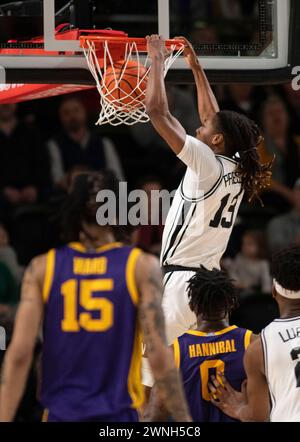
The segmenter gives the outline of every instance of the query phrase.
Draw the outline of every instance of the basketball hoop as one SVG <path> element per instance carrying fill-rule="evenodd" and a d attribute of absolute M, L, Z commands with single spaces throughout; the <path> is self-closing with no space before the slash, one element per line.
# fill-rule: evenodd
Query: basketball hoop
<path fill-rule="evenodd" d="M 97 89 L 100 95 L 100 104 L 101 108 L 99 118 L 96 124 L 100 125 L 109 124 L 116 126 L 121 124 L 132 125 L 139 122 L 144 123 L 148 122 L 149 118 L 146 112 L 145 105 L 145 87 L 150 67 L 149 59 L 147 53 L 147 43 L 145 38 L 111 37 L 90 35 L 80 36 L 80 43 L 87 61 L 88 67 L 96 82 Z M 183 42 L 179 40 L 166 40 L 166 48 L 170 51 L 164 62 L 164 77 L 176 59 L 182 52 L 184 48 Z M 126 78 L 128 70 L 133 65 L 140 67 L 134 77 L 135 81 L 133 87 L 130 83 L 130 88 L 123 86 L 127 83 Z M 109 82 L 107 81 L 108 77 L 113 79 Z"/>

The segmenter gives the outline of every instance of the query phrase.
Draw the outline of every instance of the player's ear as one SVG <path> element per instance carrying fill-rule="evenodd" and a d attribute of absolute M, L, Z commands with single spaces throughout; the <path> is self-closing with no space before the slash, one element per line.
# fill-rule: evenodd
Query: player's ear
<path fill-rule="evenodd" d="M 273 284 L 272 291 L 272 299 L 273 297 L 276 301 L 277 293 L 275 289 L 274 285 Z"/>
<path fill-rule="evenodd" d="M 212 145 L 214 146 L 213 151 L 214 149 L 215 154 L 222 154 L 224 150 L 224 137 L 222 133 L 218 133 L 220 134 L 215 134 L 212 139 Z"/>
<path fill-rule="evenodd" d="M 215 146 L 220 146 L 224 141 L 224 137 L 222 133 L 218 133 L 220 134 L 216 134 L 213 136 L 212 143 Z"/>

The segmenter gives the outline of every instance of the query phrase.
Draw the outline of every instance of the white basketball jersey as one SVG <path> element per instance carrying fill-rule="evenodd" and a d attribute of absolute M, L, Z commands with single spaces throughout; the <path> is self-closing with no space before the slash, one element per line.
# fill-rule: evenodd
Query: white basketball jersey
<path fill-rule="evenodd" d="M 270 395 L 272 406 L 270 417 L 271 422 L 300 422 L 300 317 L 287 319 L 277 319 L 264 329 L 261 334 L 264 354 L 265 366 L 265 372 L 269 387 Z"/>
<path fill-rule="evenodd" d="M 198 267 L 203 264 L 207 269 L 220 268 L 220 260 L 227 246 L 236 217 L 243 195 L 240 178 L 236 172 L 237 161 L 220 155 L 215 155 L 209 147 L 194 137 L 187 136 L 184 147 L 178 156 L 188 167 L 185 175 L 176 193 L 167 217 L 163 234 L 161 260 L 161 265 L 177 265 L 187 267 Z"/>

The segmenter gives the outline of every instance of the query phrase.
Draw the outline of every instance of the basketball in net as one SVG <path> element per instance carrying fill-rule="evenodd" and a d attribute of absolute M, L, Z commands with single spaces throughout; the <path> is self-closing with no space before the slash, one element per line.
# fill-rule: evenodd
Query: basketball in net
<path fill-rule="evenodd" d="M 145 100 L 148 75 L 150 68 L 149 57 L 141 54 L 147 54 L 147 40 L 143 38 L 130 38 L 126 34 L 115 31 L 99 30 L 87 35 L 80 36 L 80 44 L 83 49 L 87 62 L 88 67 L 95 80 L 100 97 L 100 109 L 99 118 L 96 124 L 109 124 L 116 126 L 121 124 L 132 125 L 136 123 L 146 123 L 150 120 L 146 111 Z M 174 61 L 184 51 L 184 43 L 180 40 L 166 40 L 166 46 L 169 51 L 164 61 L 164 77 Z"/>
<path fill-rule="evenodd" d="M 105 74 L 102 90 L 106 100 L 110 102 L 113 107 L 117 108 L 121 108 L 129 113 L 132 108 L 142 108 L 144 103 L 148 77 L 147 74 L 148 69 L 144 66 L 135 61 L 116 62 L 114 66 L 108 67 Z"/>

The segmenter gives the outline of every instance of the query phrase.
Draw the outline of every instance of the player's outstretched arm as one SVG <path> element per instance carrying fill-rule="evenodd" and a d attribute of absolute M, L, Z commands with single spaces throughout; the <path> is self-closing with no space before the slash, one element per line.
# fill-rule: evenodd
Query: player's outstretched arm
<path fill-rule="evenodd" d="M 186 38 L 182 37 L 175 37 L 184 40 L 185 46 L 184 55 L 187 63 L 191 68 L 194 76 L 195 82 L 197 89 L 198 105 L 198 109 L 200 120 L 204 125 L 206 120 L 213 118 L 215 114 L 220 111 L 218 103 L 210 85 L 203 69 L 199 62 L 198 58 L 194 50 L 192 45 Z"/>
<path fill-rule="evenodd" d="M 42 291 L 43 277 L 45 269 L 45 256 L 41 256 L 34 259 L 26 270 L 22 284 L 21 299 L 15 321 L 14 331 L 11 342 L 6 353 L 2 367 L 0 389 L 0 422 L 9 422 L 13 420 L 25 389 L 27 377 L 32 361 L 34 348 L 42 318 L 43 310 Z"/>
<path fill-rule="evenodd" d="M 183 389 L 178 371 L 175 366 L 173 355 L 171 349 L 167 347 L 165 329 L 164 317 L 161 305 L 162 295 L 162 276 L 158 261 L 154 256 L 144 254 L 138 259 L 136 270 L 136 278 L 140 295 L 139 312 L 140 323 L 142 328 L 147 355 L 154 377 L 158 395 L 175 421 L 191 421 Z"/>
<path fill-rule="evenodd" d="M 146 90 L 146 111 L 150 118 L 152 124 L 156 130 L 177 155 L 179 154 L 183 147 L 186 139 L 186 131 L 176 118 L 172 116 L 169 110 L 164 78 L 164 62 L 166 54 L 165 41 L 163 38 L 157 35 L 147 36 L 148 54 L 151 60 L 151 67 Z"/>
<path fill-rule="evenodd" d="M 233 418 L 246 422 L 268 422 L 270 410 L 268 386 L 264 371 L 263 353 L 261 339 L 258 338 L 253 341 L 246 352 L 244 358 L 244 365 L 247 377 L 242 393 L 238 392 L 232 388 L 224 376 L 219 374 L 222 379 L 223 386 L 222 387 L 216 378 L 212 378 L 212 383 L 209 383 L 209 388 L 212 394 L 218 396 L 217 401 L 214 397 L 210 398 L 214 405 L 221 409 L 225 413 Z"/>

